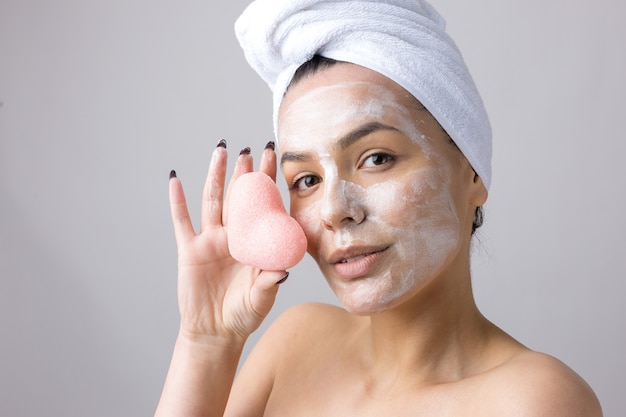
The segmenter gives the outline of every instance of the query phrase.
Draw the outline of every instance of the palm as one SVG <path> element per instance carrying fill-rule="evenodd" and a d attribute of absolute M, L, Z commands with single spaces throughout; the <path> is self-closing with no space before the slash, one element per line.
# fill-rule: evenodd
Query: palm
<path fill-rule="evenodd" d="M 225 166 L 226 160 L 225 150 L 218 148 L 211 164 L 204 193 L 201 231 L 197 235 L 193 230 L 189 218 L 185 200 L 180 182 L 176 179 L 172 181 L 170 197 L 179 255 L 179 278 L 178 289 L 181 318 L 181 330 L 191 334 L 204 335 L 221 335 L 245 337 L 257 328 L 272 306 L 276 292 L 273 283 L 280 272 L 271 273 L 238 263 L 229 254 L 223 215 L 224 209 L 222 202 Z M 235 176 L 251 169 L 251 160 L 247 163 L 239 161 Z"/>

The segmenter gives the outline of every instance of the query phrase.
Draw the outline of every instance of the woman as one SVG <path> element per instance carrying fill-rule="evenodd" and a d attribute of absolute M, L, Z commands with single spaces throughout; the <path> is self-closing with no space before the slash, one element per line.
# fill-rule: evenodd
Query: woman
<path fill-rule="evenodd" d="M 418 68 L 408 81 L 393 62 L 395 54 L 381 64 L 378 55 L 391 48 L 369 24 L 382 12 L 406 20 L 392 26 L 427 22 L 417 31 L 430 37 L 440 21 L 430 6 L 416 2 L 376 2 L 264 1 L 255 3 L 240 20 L 240 42 L 253 24 L 280 33 L 280 45 L 299 44 L 315 45 L 314 58 L 282 64 L 272 73 L 263 72 L 277 62 L 272 54 L 243 40 L 244 51 L 254 67 L 258 56 L 264 56 L 256 68 L 274 89 L 275 123 L 282 170 L 289 186 L 290 212 L 306 233 L 309 251 L 344 308 L 315 304 L 297 306 L 284 313 L 263 336 L 233 382 L 243 345 L 270 310 L 279 286 L 287 277 L 286 271 L 261 271 L 238 263 L 230 257 L 226 241 L 224 196 L 227 146 L 221 141 L 213 153 L 204 193 L 201 233 L 194 233 L 179 179 L 170 180 L 171 207 L 179 253 L 180 332 L 157 415 L 300 416 L 393 415 L 456 416 L 601 416 L 600 407 L 588 384 L 558 360 L 527 349 L 481 315 L 472 296 L 469 262 L 470 241 L 488 194 L 490 145 L 482 105 L 452 43 L 440 32 L 429 54 L 440 58 L 442 47 L 448 57 Z M 368 41 L 375 47 L 360 49 L 357 59 L 339 59 L 354 52 L 348 41 L 351 24 L 376 32 Z M 276 178 L 276 156 L 271 142 L 263 152 L 260 170 Z M 252 169 L 252 158 L 247 150 L 238 156 L 234 178 Z M 432 77 L 432 71 L 455 82 L 444 89 L 460 96 L 441 107 L 442 77 Z M 301 28 L 311 21 L 337 24 L 339 31 Z M 411 44 L 423 55 L 424 45 L 415 40 Z M 363 31 L 355 30 L 360 45 L 364 43 Z M 246 22 L 246 16 L 255 16 L 255 24 Z M 260 18 L 257 11 L 273 9 Z M 454 71 L 441 68 L 447 61 Z M 267 50 L 276 51 L 275 41 Z"/>

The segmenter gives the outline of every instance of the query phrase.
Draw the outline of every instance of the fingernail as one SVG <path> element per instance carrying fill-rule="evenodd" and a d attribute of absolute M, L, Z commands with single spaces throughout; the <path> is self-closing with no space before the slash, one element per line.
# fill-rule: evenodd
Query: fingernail
<path fill-rule="evenodd" d="M 177 176 L 176 172 L 175 170 L 171 170 L 170 174 L 169 175 L 169 179 L 176 178 Z"/>
<path fill-rule="evenodd" d="M 270 141 L 266 144 L 265 149 L 268 149 L 275 150 L 275 143 L 274 141 Z"/>
<path fill-rule="evenodd" d="M 226 140 L 222 139 L 218 142 L 217 147 L 227 148 L 227 145 Z"/>
<path fill-rule="evenodd" d="M 289 272 L 287 271 L 283 277 L 278 281 L 277 280 L 276 285 L 279 285 L 283 283 L 287 280 L 289 276 Z"/>
<path fill-rule="evenodd" d="M 251 149 L 250 147 L 246 147 L 240 151 L 240 155 L 249 155 L 251 153 Z"/>

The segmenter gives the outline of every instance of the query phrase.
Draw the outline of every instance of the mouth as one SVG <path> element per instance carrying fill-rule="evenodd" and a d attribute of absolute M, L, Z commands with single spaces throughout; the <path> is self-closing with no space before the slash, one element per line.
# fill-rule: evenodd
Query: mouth
<path fill-rule="evenodd" d="M 337 264 L 350 263 L 355 262 L 372 255 L 381 252 L 385 251 L 390 246 L 381 246 L 377 247 L 354 247 L 338 250 L 333 253 L 329 256 L 328 261 L 331 264 Z"/>
<path fill-rule="evenodd" d="M 389 247 L 385 246 L 377 248 L 352 248 L 348 250 L 338 251 L 332 255 L 329 260 L 336 274 L 340 277 L 347 280 L 365 276 L 372 272 L 376 267 L 382 255 Z"/>
<path fill-rule="evenodd" d="M 342 264 L 355 262 L 367 257 L 375 253 L 383 251 L 382 250 L 378 251 L 368 252 L 358 255 L 347 258 L 340 259 L 337 263 Z"/>

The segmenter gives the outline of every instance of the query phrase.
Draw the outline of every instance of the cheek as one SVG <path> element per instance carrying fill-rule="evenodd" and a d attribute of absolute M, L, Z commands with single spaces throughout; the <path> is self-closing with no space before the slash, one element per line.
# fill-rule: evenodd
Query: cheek
<path fill-rule="evenodd" d="M 427 168 L 406 177 L 403 181 L 396 181 L 377 185 L 373 191 L 377 196 L 370 199 L 371 203 L 371 220 L 378 222 L 388 230 L 395 235 L 395 239 L 399 242 L 398 249 L 403 252 L 412 256 L 416 254 L 423 255 L 423 259 L 433 259 L 457 246 L 460 238 L 460 224 L 455 205 L 447 183 L 441 179 L 436 170 Z"/>
<path fill-rule="evenodd" d="M 312 202 L 308 204 L 291 205 L 290 210 L 290 215 L 297 221 L 304 231 L 308 244 L 308 252 L 313 256 L 317 253 L 318 237 L 322 230 L 322 224 L 320 220 L 320 212 L 321 202 Z"/>
<path fill-rule="evenodd" d="M 412 172 L 394 180 L 373 185 L 368 188 L 364 200 L 370 219 L 384 220 L 391 226 L 402 228 L 410 227 L 426 221 L 433 221 L 444 222 L 452 217 L 456 218 L 456 213 L 447 184 L 435 169 L 423 168 Z"/>
<path fill-rule="evenodd" d="M 394 190 L 395 200 L 399 203 L 389 220 L 388 226 L 395 230 L 400 243 L 399 249 L 408 255 L 421 257 L 422 262 L 437 262 L 439 258 L 447 256 L 460 243 L 461 229 L 458 214 L 447 182 L 438 177 L 437 172 L 426 170 L 422 174 L 405 183 L 402 187 L 398 187 Z"/>

